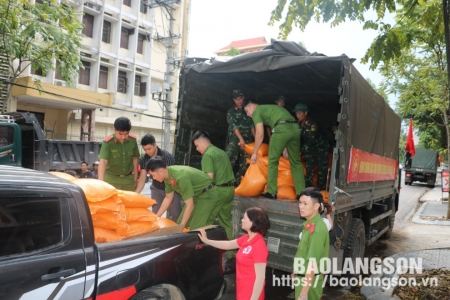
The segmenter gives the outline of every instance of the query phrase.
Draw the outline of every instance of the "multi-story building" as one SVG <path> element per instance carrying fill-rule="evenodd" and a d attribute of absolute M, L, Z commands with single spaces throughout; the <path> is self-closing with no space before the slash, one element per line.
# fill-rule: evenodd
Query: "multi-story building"
<path fill-rule="evenodd" d="M 174 19 L 172 35 L 173 41 L 174 65 L 187 53 L 188 25 L 190 0 L 169 1 L 165 0 L 158 1 L 162 6 L 151 0 L 69 0 L 70 5 L 80 14 L 84 27 L 83 48 L 80 53 L 83 66 L 79 71 L 79 76 L 74 87 L 68 87 L 60 75 L 57 64 L 55 71 L 48 69 L 44 77 L 42 70 L 32 71 L 31 66 L 18 81 L 21 86 L 14 86 L 12 92 L 11 111 L 29 111 L 35 113 L 49 134 L 49 138 L 62 139 L 88 139 L 100 141 L 112 132 L 114 120 L 120 116 L 127 116 L 132 122 L 132 132 L 139 137 L 147 133 L 155 134 L 158 144 L 162 142 L 163 109 L 165 104 L 173 111 L 172 117 L 175 118 L 175 107 L 178 97 L 178 69 L 175 67 L 171 82 L 164 82 L 165 78 L 170 17 Z M 40 79 L 44 93 L 34 89 L 33 79 Z M 164 103 L 164 93 L 171 91 L 171 104 Z M 173 7 L 173 11 L 163 6 L 167 1 Z"/>

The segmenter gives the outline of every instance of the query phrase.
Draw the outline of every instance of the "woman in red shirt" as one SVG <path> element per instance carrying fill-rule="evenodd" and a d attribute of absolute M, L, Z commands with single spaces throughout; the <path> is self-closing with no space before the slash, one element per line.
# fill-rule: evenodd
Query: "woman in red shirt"
<path fill-rule="evenodd" d="M 269 217 L 264 209 L 257 207 L 251 207 L 246 210 L 242 220 L 242 229 L 248 233 L 236 239 L 229 241 L 217 241 L 208 239 L 205 230 L 199 229 L 200 232 L 199 237 L 204 243 L 223 250 L 239 249 L 236 255 L 236 300 L 263 300 L 265 297 L 264 289 L 265 281 L 265 271 L 267 263 L 268 249 L 263 237 L 266 233 L 270 226 Z"/>

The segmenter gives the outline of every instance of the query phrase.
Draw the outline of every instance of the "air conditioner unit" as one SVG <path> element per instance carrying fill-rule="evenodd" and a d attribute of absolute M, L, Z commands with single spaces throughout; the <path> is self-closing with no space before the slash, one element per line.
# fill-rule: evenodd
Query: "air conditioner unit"
<path fill-rule="evenodd" d="M 101 6 L 100 5 L 89 2 L 84 2 L 84 6 L 88 7 L 94 10 L 100 11 L 101 10 Z"/>
<path fill-rule="evenodd" d="M 57 80 L 56 79 L 54 84 L 58 86 L 66 86 L 67 84 L 65 81 Z"/>

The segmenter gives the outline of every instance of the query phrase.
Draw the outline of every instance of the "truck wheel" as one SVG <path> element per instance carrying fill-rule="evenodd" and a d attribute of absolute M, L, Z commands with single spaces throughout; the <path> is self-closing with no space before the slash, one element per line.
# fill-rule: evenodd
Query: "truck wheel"
<path fill-rule="evenodd" d="M 436 187 L 435 186 L 435 184 L 427 184 L 427 187 L 432 188 Z"/>
<path fill-rule="evenodd" d="M 359 219 L 353 218 L 351 224 L 347 240 L 346 246 L 344 250 L 344 259 L 351 259 L 355 267 L 356 258 L 363 258 L 365 249 L 365 232 L 364 223 Z M 346 274 L 352 276 L 358 274 Z"/>
<path fill-rule="evenodd" d="M 389 217 L 388 223 L 389 229 L 379 238 L 384 239 L 388 239 L 390 238 L 392 234 L 395 221 L 395 203 L 393 203 L 392 208 L 391 214 Z"/>
<path fill-rule="evenodd" d="M 144 289 L 133 296 L 128 300 L 186 300 L 186 299 L 180 290 L 176 287 L 172 285 L 164 284 L 160 284 L 154 286 L 150 288 Z"/>

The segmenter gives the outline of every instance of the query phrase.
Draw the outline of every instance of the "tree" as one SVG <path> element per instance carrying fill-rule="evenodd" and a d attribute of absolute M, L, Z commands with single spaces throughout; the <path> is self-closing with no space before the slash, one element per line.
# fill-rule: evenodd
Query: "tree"
<path fill-rule="evenodd" d="M 9 82 L 14 82 L 28 66 L 32 65 L 33 70 L 42 70 L 44 75 L 49 69 L 55 69 L 54 62 L 58 62 L 61 77 L 71 86 L 78 75 L 78 70 L 82 66 L 80 59 L 81 37 L 82 24 L 71 7 L 64 4 L 59 4 L 51 0 L 45 0 L 31 4 L 29 0 L 0 0 L 0 46 L 0 50 L 7 58 L 10 71 Z M 12 84 L 7 84 L 7 107 L 10 108 L 10 99 Z M 35 83 L 39 86 L 39 82 Z"/>
<path fill-rule="evenodd" d="M 232 47 L 230 47 L 232 48 L 228 50 L 223 53 L 223 56 L 236 56 L 241 54 L 240 50 L 236 49 L 238 48 Z"/>

